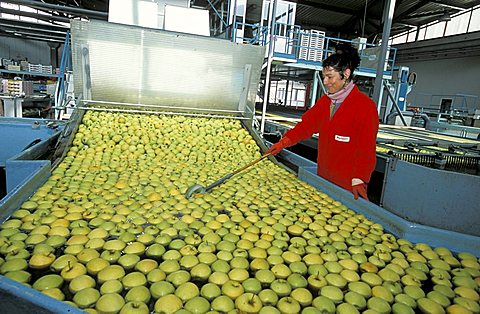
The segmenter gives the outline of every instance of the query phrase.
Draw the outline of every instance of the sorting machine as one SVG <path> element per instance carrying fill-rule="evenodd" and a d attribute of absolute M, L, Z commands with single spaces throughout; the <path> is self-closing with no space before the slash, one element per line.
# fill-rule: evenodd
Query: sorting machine
<path fill-rule="evenodd" d="M 254 105 L 263 59 L 265 52 L 263 47 L 237 44 L 210 38 L 96 21 L 72 21 L 73 57 L 75 90 L 80 94 L 75 112 L 69 123 L 70 133 L 59 146 L 64 154 L 68 148 L 85 111 L 94 110 L 119 112 L 176 114 L 191 116 L 227 117 L 241 120 L 243 125 L 255 139 L 263 151 L 268 146 L 255 128 Z M 355 201 L 350 193 L 315 175 L 315 163 L 298 155 L 285 150 L 281 154 L 280 159 L 294 165 L 300 179 L 318 188 L 357 212 L 382 225 L 392 234 L 414 242 L 423 242 L 435 246 L 444 246 L 456 252 L 462 251 L 480 255 L 480 238 L 469 225 L 466 230 L 456 230 L 446 223 L 434 226 L 407 220 L 405 216 L 398 215 L 363 199 Z M 4 311 L 40 313 L 74 313 L 81 312 L 64 303 L 56 301 L 20 284 L 0 276 L 0 297 Z M 45 175 L 37 176 L 30 175 L 22 183 L 22 187 L 5 196 L 14 202 L 0 203 L 1 223 L 7 218 L 47 179 Z M 471 193 L 468 187 L 478 183 L 478 176 L 467 175 L 474 178 L 473 182 L 461 181 L 463 190 Z M 393 169 L 392 155 L 384 154 L 387 161 L 385 169 Z M 396 158 L 395 166 L 398 170 L 403 160 Z M 471 204 L 478 204 L 478 196 L 474 196 Z M 470 220 L 478 221 L 478 210 Z M 414 182 L 403 182 L 403 189 Z M 449 221 L 454 219 L 438 213 Z M 390 188 L 386 183 L 386 191 Z M 384 198 L 385 205 L 388 198 Z"/>

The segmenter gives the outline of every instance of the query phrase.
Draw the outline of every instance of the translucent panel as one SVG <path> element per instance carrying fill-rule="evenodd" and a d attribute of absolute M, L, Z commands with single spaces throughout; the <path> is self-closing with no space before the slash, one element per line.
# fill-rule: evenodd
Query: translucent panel
<path fill-rule="evenodd" d="M 29 17 L 21 16 L 20 15 L 20 20 L 23 21 L 37 23 L 38 21 L 37 19 Z"/>
<path fill-rule="evenodd" d="M 478 8 L 476 8 L 472 13 L 470 24 L 468 30 L 468 32 L 480 31 L 480 7 Z"/>
<path fill-rule="evenodd" d="M 392 43 L 393 45 L 397 44 L 401 44 L 406 42 L 407 38 L 407 33 L 404 34 L 399 36 L 392 39 Z"/>
<path fill-rule="evenodd" d="M 206 110 L 238 110 L 252 114 L 264 55 L 264 47 L 238 44 L 219 39 L 111 23 L 93 20 L 89 22 L 81 21 L 71 21 L 75 91 L 83 91 L 83 99 L 126 103 L 201 109 Z"/>
<path fill-rule="evenodd" d="M 426 35 L 425 34 L 425 39 L 428 39 L 442 37 L 444 33 L 445 27 L 445 22 L 441 22 L 431 25 L 427 26 Z"/>
<path fill-rule="evenodd" d="M 0 2 L 0 6 L 4 8 L 11 9 L 19 10 L 17 9 L 19 9 L 19 5 L 15 4 L 6 3 L 4 2 Z"/>
<path fill-rule="evenodd" d="M 32 8 L 27 6 L 21 5 L 19 7 L 20 11 L 27 12 L 37 13 L 37 9 Z"/>
<path fill-rule="evenodd" d="M 445 35 L 447 36 L 452 35 L 466 33 L 467 30 L 470 13 L 469 11 L 468 13 L 459 15 L 454 17 L 447 23 Z"/>
<path fill-rule="evenodd" d="M 426 27 L 422 27 L 421 29 L 420 27 L 419 33 L 418 40 L 423 40 L 425 39 L 426 31 Z"/>
<path fill-rule="evenodd" d="M 19 16 L 17 15 L 2 13 L 2 18 L 4 18 L 14 20 L 19 20 Z"/>
<path fill-rule="evenodd" d="M 418 29 L 414 29 L 410 31 L 409 31 L 408 35 L 407 42 L 414 42 L 416 40 L 417 30 Z"/>

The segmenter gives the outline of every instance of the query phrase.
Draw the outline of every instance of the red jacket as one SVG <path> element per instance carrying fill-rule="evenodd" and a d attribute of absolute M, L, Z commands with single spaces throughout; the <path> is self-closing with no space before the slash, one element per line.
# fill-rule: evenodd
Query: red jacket
<path fill-rule="evenodd" d="M 302 120 L 292 129 L 286 132 L 284 136 L 288 138 L 294 144 L 301 140 L 310 138 L 314 133 L 319 133 L 318 141 L 317 174 L 322 177 L 350 191 L 352 187 L 352 178 L 358 178 L 368 184 L 376 162 L 376 138 L 379 124 L 377 109 L 375 103 L 355 86 L 334 114 L 330 121 L 330 99 L 325 95 L 320 98 L 313 107 L 302 116 Z"/>

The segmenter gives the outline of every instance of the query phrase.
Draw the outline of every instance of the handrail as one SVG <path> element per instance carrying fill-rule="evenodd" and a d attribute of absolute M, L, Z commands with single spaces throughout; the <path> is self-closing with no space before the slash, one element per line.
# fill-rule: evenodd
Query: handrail
<path fill-rule="evenodd" d="M 375 63 L 378 59 L 378 53 L 379 45 L 368 43 L 359 43 L 355 41 L 339 38 L 326 36 L 319 34 L 311 33 L 306 30 L 301 29 L 301 26 L 291 24 L 276 22 L 273 28 L 273 34 L 276 39 L 273 43 L 274 47 L 274 53 L 281 54 L 300 61 L 317 62 L 320 66 L 322 61 L 303 60 L 300 56 L 300 50 L 311 52 L 313 51 L 318 53 L 322 52 L 322 56 L 326 57 L 335 51 L 331 47 L 332 42 L 341 42 L 350 43 L 354 45 L 360 45 L 364 48 L 359 50 L 361 61 L 358 71 L 362 72 L 375 73 L 377 67 Z M 257 44 L 265 46 L 269 44 L 267 35 L 270 31 L 270 26 L 262 26 L 260 32 L 262 36 L 255 36 L 251 38 L 243 36 L 238 36 L 237 29 L 241 26 L 254 30 L 258 30 L 260 26 L 258 23 L 254 24 L 245 23 L 234 21 L 232 41 L 237 42 L 242 42 L 248 44 Z M 386 62 L 385 74 L 392 75 L 395 64 L 396 52 L 396 48 L 389 47 Z M 311 39 L 318 40 L 323 40 L 323 44 L 320 48 L 302 45 L 301 40 L 303 37 L 309 43 Z M 280 43 L 280 39 L 284 38 L 284 42 Z"/>

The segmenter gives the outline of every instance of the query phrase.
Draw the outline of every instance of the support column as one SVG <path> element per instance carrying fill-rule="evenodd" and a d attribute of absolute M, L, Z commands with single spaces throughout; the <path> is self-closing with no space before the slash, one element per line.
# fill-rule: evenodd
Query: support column
<path fill-rule="evenodd" d="M 318 75 L 318 70 L 315 70 L 313 76 L 313 80 L 311 92 L 310 103 L 309 108 L 312 108 L 316 102 L 318 90 L 318 79 L 319 73 Z"/>
<path fill-rule="evenodd" d="M 274 45 L 274 41 L 275 17 L 274 19 L 275 13 L 275 8 L 278 0 L 271 0 L 269 10 L 269 29 L 270 27 L 269 33 L 268 54 L 266 68 L 266 73 L 264 83 L 264 93 L 263 102 L 261 123 L 260 130 L 260 134 L 262 137 L 264 132 L 265 126 L 265 118 L 267 106 L 269 99 L 270 80 L 272 60 L 273 56 Z"/>
<path fill-rule="evenodd" d="M 381 102 L 381 94 L 383 90 L 383 79 L 388 43 L 393 17 L 395 5 L 395 0 L 386 0 L 384 3 L 383 22 L 384 22 L 383 26 L 382 39 L 381 50 L 377 67 L 376 76 L 374 84 L 374 89 L 372 98 L 377 105 L 378 112 L 380 112 Z"/>

